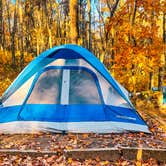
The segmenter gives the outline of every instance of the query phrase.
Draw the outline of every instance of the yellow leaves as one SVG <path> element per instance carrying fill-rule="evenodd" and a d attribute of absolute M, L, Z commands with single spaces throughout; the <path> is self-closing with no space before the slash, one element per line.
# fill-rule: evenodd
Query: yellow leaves
<path fill-rule="evenodd" d="M 77 43 L 78 34 L 77 23 L 77 19 L 78 15 L 77 10 L 77 0 L 71 0 L 69 5 L 70 7 L 69 6 L 70 12 L 69 11 L 70 19 L 70 39 L 72 43 Z"/>
<path fill-rule="evenodd" d="M 7 51 L 1 51 L 0 49 L 0 63 L 5 64 L 9 63 L 10 61 L 11 63 L 11 53 Z"/>
<path fill-rule="evenodd" d="M 142 149 L 140 148 L 137 153 L 137 158 L 136 156 L 137 161 L 136 162 L 136 166 L 142 166 L 141 162 L 142 160 Z"/>
<path fill-rule="evenodd" d="M 12 57 L 11 52 L 7 51 L 4 51 L 0 50 L 0 65 L 1 63 L 4 67 L 4 70 L 6 66 L 4 65 L 10 65 L 12 61 Z M 24 60 L 25 64 L 30 63 L 28 62 L 32 61 L 33 57 L 32 54 L 28 54 L 27 52 L 24 52 Z M 16 61 L 16 65 L 19 66 L 21 56 L 22 56 L 20 51 L 16 51 L 15 55 Z M 0 66 L 0 71 L 1 73 L 1 69 L 2 69 Z M 2 72 L 4 72 L 3 70 Z M 4 73 L 3 74 L 4 76 Z"/>
<path fill-rule="evenodd" d="M 148 6 L 152 4 L 152 0 L 149 4 L 147 1 L 144 1 L 145 5 L 138 2 L 137 7 L 142 6 L 142 8 L 145 7 L 144 10 L 138 10 L 136 16 L 134 25 L 131 25 L 130 22 L 132 17 L 132 13 L 125 7 L 119 9 L 114 17 L 110 19 L 105 21 L 106 25 L 105 29 L 110 33 L 110 38 L 112 38 L 112 33 L 113 35 L 114 42 L 112 47 L 116 48 L 114 51 L 115 56 L 114 60 L 115 66 L 120 69 L 114 71 L 117 76 L 121 75 L 118 81 L 121 81 L 127 87 L 132 87 L 128 89 L 137 88 L 137 91 L 144 90 L 148 89 L 147 83 L 149 80 L 149 73 L 157 69 L 160 64 L 160 66 L 164 65 L 163 47 L 162 40 L 162 34 L 158 31 L 161 27 L 161 21 L 159 25 L 157 21 L 157 14 L 152 22 L 152 12 L 147 11 L 152 7 L 157 11 L 159 7 L 155 5 L 162 5 L 153 1 L 153 6 Z M 135 65 L 134 70 L 134 74 L 136 81 L 133 82 L 133 78 L 129 79 L 132 74 L 130 72 L 132 63 Z M 126 6 L 130 5 L 131 1 L 126 1 Z M 133 88 L 133 83 L 134 83 L 138 86 Z M 103 61 L 102 54 L 101 56 L 101 61 Z M 128 70 L 123 70 L 124 67 Z M 128 73 L 130 73 L 130 77 L 129 78 Z M 114 33 L 111 32 L 114 30 Z M 127 11 L 127 13 L 124 12 Z M 104 61 L 105 63 L 105 58 Z"/>
<path fill-rule="evenodd" d="M 161 54 L 161 58 L 160 59 L 161 65 L 165 65 L 166 59 L 164 54 Z"/>
<path fill-rule="evenodd" d="M 109 12 L 110 11 L 108 7 L 102 7 L 101 11 L 104 12 Z"/>
<path fill-rule="evenodd" d="M 102 166 L 106 166 L 110 164 L 110 162 L 108 161 L 104 161 L 100 162 L 100 165 Z"/>
<path fill-rule="evenodd" d="M 66 150 L 71 150 L 74 149 L 70 146 L 65 146 Z"/>
<path fill-rule="evenodd" d="M 32 54 L 29 54 L 25 52 L 24 55 L 24 62 L 28 64 L 28 63 L 32 61 L 34 57 L 33 58 Z"/>
<path fill-rule="evenodd" d="M 52 9 L 53 8 L 57 9 L 59 7 L 57 2 L 56 1 L 50 5 L 52 5 Z"/>
<path fill-rule="evenodd" d="M 23 19 L 23 14 L 22 9 L 23 8 L 19 7 L 19 11 L 20 23 L 22 23 Z"/>
<path fill-rule="evenodd" d="M 73 158 L 68 158 L 68 164 L 71 164 L 73 160 L 71 159 Z"/>
<path fill-rule="evenodd" d="M 8 88 L 11 83 L 11 80 L 8 78 L 7 78 L 2 81 L 0 81 L 0 97 L 4 91 Z"/>
<path fill-rule="evenodd" d="M 103 52 L 100 56 L 100 61 L 103 63 L 105 55 Z"/>
<path fill-rule="evenodd" d="M 77 44 L 81 46 L 83 42 L 83 39 L 82 38 L 78 38 Z"/>
<path fill-rule="evenodd" d="M 87 2 L 88 12 L 90 12 L 91 8 L 91 0 L 87 0 Z"/>
<path fill-rule="evenodd" d="M 84 134 L 82 135 L 84 139 L 88 138 L 89 134 L 85 133 L 87 134 Z"/>

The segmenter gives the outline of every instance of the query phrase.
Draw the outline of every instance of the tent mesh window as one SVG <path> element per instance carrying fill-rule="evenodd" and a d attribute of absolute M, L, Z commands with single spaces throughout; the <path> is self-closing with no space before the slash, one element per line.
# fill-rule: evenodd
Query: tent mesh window
<path fill-rule="evenodd" d="M 27 102 L 29 104 L 60 104 L 60 95 L 62 79 L 62 71 L 60 70 L 48 70 L 41 74 L 39 78 L 35 84 L 35 85 L 29 98 Z"/>
<path fill-rule="evenodd" d="M 52 69 L 47 71 L 46 71 L 40 75 L 33 89 L 27 102 L 27 104 L 101 104 L 101 100 L 96 82 L 95 78 L 88 72 L 84 70 L 81 69 L 77 70 L 67 69 L 69 72 L 68 71 L 69 76 L 65 75 L 65 77 L 63 77 L 64 71 L 66 71 L 66 69 Z M 67 85 L 66 86 L 67 83 L 69 88 L 67 91 Z M 68 79 L 65 78 L 68 77 Z"/>
<path fill-rule="evenodd" d="M 71 70 L 70 75 L 70 99 L 69 103 L 72 104 L 101 104 L 100 95 L 99 97 L 98 89 L 96 85 L 96 83 L 94 79 L 91 75 L 91 74 L 83 70 Z"/>
<path fill-rule="evenodd" d="M 129 104 L 120 96 L 107 80 L 94 68 L 87 62 L 83 59 L 79 58 L 81 59 L 58 59 L 54 61 L 47 65 L 48 66 L 52 66 L 50 65 L 57 66 L 78 66 L 85 67 L 91 70 L 95 73 L 98 78 L 102 93 L 104 99 L 104 103 L 108 105 L 122 106 L 123 107 L 131 108 Z M 89 92 L 90 91 L 94 90 L 93 89 L 92 85 L 91 88 L 92 90 L 89 88 Z M 71 104 L 76 102 L 71 101 Z M 97 103 L 99 102 L 95 102 L 93 103 Z M 79 91 L 81 89 L 80 87 Z M 92 102 L 90 101 L 89 101 L 90 103 Z M 124 91 L 123 89 L 122 91 Z M 94 100 L 93 98 L 92 100 Z M 78 102 L 79 104 L 79 101 Z M 81 102 L 80 103 L 81 105 Z"/>

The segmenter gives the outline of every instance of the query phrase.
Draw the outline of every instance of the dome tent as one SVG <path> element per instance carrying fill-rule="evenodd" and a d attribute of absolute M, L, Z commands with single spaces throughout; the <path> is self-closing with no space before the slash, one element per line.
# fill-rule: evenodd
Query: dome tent
<path fill-rule="evenodd" d="M 63 132 L 67 132 L 86 133 L 90 132 L 103 133 L 133 131 L 149 132 L 147 125 L 134 108 L 128 96 L 127 90 L 120 85 L 109 73 L 102 63 L 91 53 L 87 50 L 77 45 L 68 44 L 68 45 L 57 46 L 44 52 L 36 58 L 23 70 L 12 84 L 6 91 L 2 97 L 2 103 L 0 107 L 0 132 L 7 133 L 26 133 L 40 131 Z"/>

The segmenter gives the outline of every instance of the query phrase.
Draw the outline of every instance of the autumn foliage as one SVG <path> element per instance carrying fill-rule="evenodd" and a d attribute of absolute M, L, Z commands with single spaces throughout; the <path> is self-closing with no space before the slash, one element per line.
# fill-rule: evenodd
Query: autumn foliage
<path fill-rule="evenodd" d="M 100 161 L 99 158 L 80 161 L 70 158 L 66 158 L 62 155 L 62 151 L 77 148 L 84 149 L 82 148 L 141 147 L 161 149 L 166 149 L 165 130 L 166 132 L 165 121 L 166 117 L 165 112 L 165 108 L 160 109 L 162 92 L 151 92 L 152 87 L 157 87 L 161 91 L 161 87 L 166 84 L 166 0 L 160 0 L 69 0 L 0 0 L 0 97 L 25 66 L 41 53 L 46 50 L 54 46 L 70 43 L 75 43 L 88 49 L 94 53 L 105 65 L 109 71 L 127 90 L 133 94 L 140 92 L 140 96 L 134 96 L 133 102 L 140 113 L 146 121 L 152 134 L 150 135 L 142 133 L 106 134 L 105 135 L 95 134 L 69 134 L 65 135 L 59 134 L 42 133 L 29 135 L 0 135 L 0 149 L 7 149 L 34 150 L 41 151 L 47 150 L 58 152 L 58 155 L 48 156 L 47 155 L 34 158 L 29 156 L 0 154 L 0 165 L 83 165 L 114 165 L 118 166 L 129 165 L 142 165 L 146 166 L 151 165 L 158 165 L 157 160 L 150 158 L 146 161 L 141 161 L 141 150 L 137 155 L 137 159 L 133 161 L 126 160 L 122 158 L 115 162 L 107 161 Z"/>
<path fill-rule="evenodd" d="M 115 78 L 131 92 L 145 91 L 150 89 L 154 86 L 160 87 L 165 84 L 165 62 L 166 53 L 165 49 L 166 37 L 165 22 L 166 18 L 165 9 L 166 6 L 165 1 L 141 0 L 129 0 L 125 1 L 115 0 L 98 0 L 94 2 L 90 1 L 71 1 L 70 5 L 68 1 L 64 0 L 60 1 L 34 1 L 30 0 L 22 1 L 8 1 L 0 0 L 0 71 L 1 75 L 0 80 L 4 82 L 7 78 L 10 83 L 23 68 L 29 62 L 36 56 L 43 51 L 55 45 L 65 44 L 71 42 L 79 44 L 91 50 L 106 66 Z M 1 93 L 6 89 L 6 85 L 0 92 Z M 13 69 L 15 74 L 9 74 L 13 72 Z M 74 2 L 75 6 L 72 5 Z"/>
<path fill-rule="evenodd" d="M 77 0 L 69 2 L 65 0 L 59 1 L 52 0 L 48 1 L 29 0 L 23 1 L 8 1 L 0 0 L 0 70 L 1 76 L 0 80 L 10 79 L 12 81 L 15 77 L 10 78 L 9 72 L 13 72 L 14 68 L 14 76 L 21 71 L 26 64 L 43 51 L 55 45 L 65 44 L 71 42 L 79 44 L 91 50 L 106 66 L 115 78 L 131 92 L 144 91 L 149 90 L 154 86 L 158 86 L 159 90 L 163 84 L 164 86 L 166 53 L 165 49 L 166 37 L 165 22 L 166 18 L 165 9 L 166 6 L 165 1 L 141 0 L 129 0 L 125 1 L 115 0 L 98 0 L 94 2 L 90 1 L 81 1 Z M 6 89 L 6 85 L 0 92 L 1 93 Z M 7 66 L 9 70 L 5 70 Z"/>

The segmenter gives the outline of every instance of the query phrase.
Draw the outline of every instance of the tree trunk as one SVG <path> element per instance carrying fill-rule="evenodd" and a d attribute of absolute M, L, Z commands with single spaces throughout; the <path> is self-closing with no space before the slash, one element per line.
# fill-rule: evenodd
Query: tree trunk
<path fill-rule="evenodd" d="M 162 67 L 159 67 L 158 81 L 158 90 L 161 91 L 162 91 L 162 87 L 163 77 L 163 72 Z"/>
<path fill-rule="evenodd" d="M 3 49 L 3 7 L 2 0 L 0 0 L 0 49 Z"/>
<path fill-rule="evenodd" d="M 159 68 L 158 83 L 158 87 L 159 91 L 162 91 L 163 75 L 165 67 L 166 63 L 165 61 L 165 64 L 165 65 L 164 65 L 160 67 Z M 163 13 L 163 37 L 164 49 L 164 53 L 165 59 L 166 61 L 166 52 L 165 48 L 166 40 L 166 34 L 165 25 L 165 21 L 166 13 Z"/>
<path fill-rule="evenodd" d="M 43 2 L 44 7 L 44 11 L 46 16 L 47 21 L 46 26 L 48 34 L 48 38 L 49 48 L 52 48 L 52 34 L 50 26 L 50 20 L 47 7 L 47 1 L 45 0 Z"/>
<path fill-rule="evenodd" d="M 49 40 L 49 48 L 52 48 L 52 35 L 51 30 L 48 24 L 47 23 L 47 28 Z"/>
<path fill-rule="evenodd" d="M 86 33 L 86 12 L 85 3 L 84 5 L 83 1 L 79 1 L 83 3 L 80 3 L 81 13 L 80 11 L 81 15 L 81 18 L 80 19 L 82 20 L 81 25 L 81 36 L 83 45 L 85 48 L 87 43 L 86 36 L 87 36 Z"/>
<path fill-rule="evenodd" d="M 37 57 L 40 53 L 39 38 L 39 36 L 37 32 L 36 43 L 36 55 Z"/>
<path fill-rule="evenodd" d="M 163 91 L 162 90 L 163 77 L 166 61 L 164 65 L 163 66 L 163 63 L 161 67 L 159 67 L 158 82 L 158 87 L 159 91 Z M 165 23 L 166 25 L 165 21 L 166 13 L 163 13 L 163 37 L 164 51 L 164 55 L 166 59 L 166 52 L 165 48 L 166 40 L 166 36 Z"/>
<path fill-rule="evenodd" d="M 70 39 L 71 43 L 77 43 L 78 41 L 78 26 L 77 22 L 78 18 L 78 0 L 70 0 L 69 8 L 70 10 L 69 14 L 70 16 Z"/>
<path fill-rule="evenodd" d="M 166 13 L 163 13 L 163 43 L 166 44 Z"/>
<path fill-rule="evenodd" d="M 164 70 L 163 68 L 164 72 L 164 73 L 166 77 L 166 13 L 163 13 L 163 36 L 164 50 L 164 54 L 165 61 L 164 64 L 165 62 L 164 66 Z"/>
<path fill-rule="evenodd" d="M 152 90 L 153 84 L 153 72 L 150 72 L 149 77 L 149 90 Z"/>
<path fill-rule="evenodd" d="M 89 24 L 89 28 L 88 32 L 89 30 L 89 36 L 88 34 L 89 37 L 88 44 L 88 48 L 91 52 L 92 48 L 92 38 L 91 25 L 91 0 L 88 0 L 88 12 Z"/>
<path fill-rule="evenodd" d="M 131 14 L 129 16 L 130 26 L 130 30 L 131 30 L 134 28 L 135 24 L 135 21 L 137 9 L 137 0 L 134 0 L 132 5 L 130 5 L 134 8 L 131 8 Z M 135 96 L 136 92 L 136 78 L 135 65 L 136 67 L 135 63 L 132 62 L 131 67 L 133 82 L 133 93 Z M 131 31 L 130 32 L 128 37 L 129 41 L 128 41 L 133 47 L 133 44 L 135 48 L 136 45 L 135 39 L 134 37 L 132 33 L 131 35 Z"/>
<path fill-rule="evenodd" d="M 12 59 L 12 66 L 15 67 L 16 65 L 15 50 L 15 37 L 16 33 L 17 19 L 17 2 L 16 4 L 14 14 L 14 21 L 12 30 L 11 35 L 11 45 Z"/>
<path fill-rule="evenodd" d="M 24 66 L 24 40 L 23 25 L 23 17 L 22 6 L 22 2 L 20 2 L 19 15 L 19 19 L 20 25 L 19 23 L 20 27 L 19 29 L 20 31 L 20 43 L 21 41 L 20 47 L 21 45 L 20 50 L 20 69 L 22 70 Z"/>
<path fill-rule="evenodd" d="M 114 69 L 112 67 L 114 64 L 115 57 L 115 53 L 113 47 L 114 49 L 115 38 L 114 40 L 115 34 L 115 28 L 114 30 L 113 27 L 111 32 L 107 31 L 106 34 L 105 41 L 106 39 L 106 44 L 107 54 L 111 56 L 111 62 L 107 62 L 107 68 L 111 70 L 112 75 L 114 75 Z M 114 4 L 111 7 L 110 2 L 109 0 L 106 0 L 107 8 L 108 6 L 109 10 L 110 20 L 113 16 L 114 18 L 114 15 L 117 9 L 118 5 L 120 1 L 121 0 L 116 0 Z M 110 52 L 110 48 L 111 46 L 112 50 Z M 110 42 L 107 41 L 110 39 Z"/>

